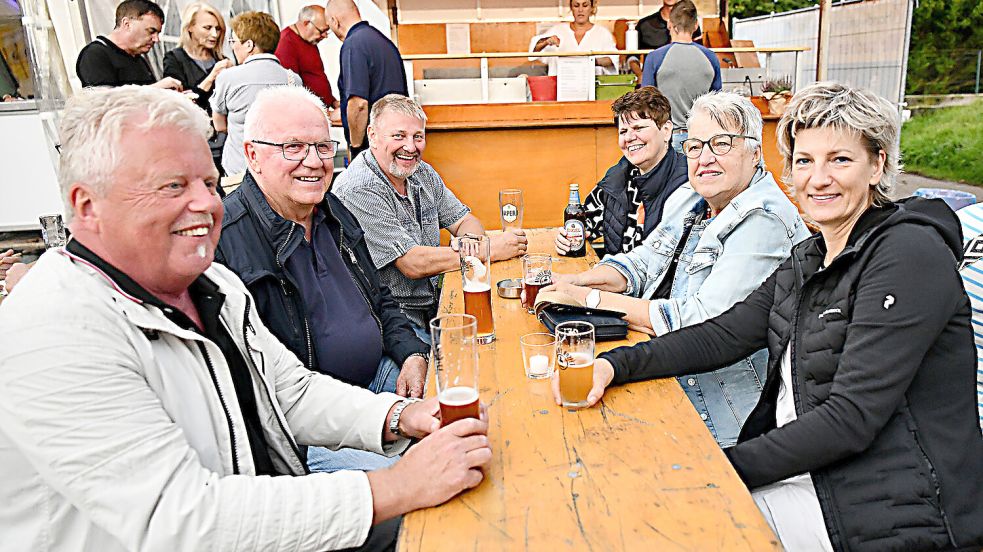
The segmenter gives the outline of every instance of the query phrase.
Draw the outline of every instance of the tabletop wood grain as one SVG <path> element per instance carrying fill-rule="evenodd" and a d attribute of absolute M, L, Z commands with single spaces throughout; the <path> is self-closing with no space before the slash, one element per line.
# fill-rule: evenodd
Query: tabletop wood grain
<path fill-rule="evenodd" d="M 657 380 L 610 388 L 600 404 L 588 410 L 570 411 L 554 404 L 548 382 L 525 378 L 518 342 L 519 336 L 545 328 L 514 299 L 504 299 L 492 294 L 497 340 L 480 348 L 480 397 L 489 407 L 489 436 L 494 455 L 482 484 L 440 506 L 410 513 L 404 519 L 399 541 L 400 551 L 517 550 L 773 550 L 781 548 L 747 491 L 674 379 Z M 460 274 L 447 273 L 440 303 L 440 313 L 463 312 Z M 592 255 L 582 259 L 554 258 L 554 271 L 566 273 L 584 270 L 597 260 Z M 493 281 L 520 276 L 522 263 L 517 259 L 493 264 Z M 530 230 L 530 252 L 550 252 L 553 230 Z M 627 342 L 600 342 L 598 350 L 606 350 Z M 629 342 L 647 338 L 632 331 Z"/>

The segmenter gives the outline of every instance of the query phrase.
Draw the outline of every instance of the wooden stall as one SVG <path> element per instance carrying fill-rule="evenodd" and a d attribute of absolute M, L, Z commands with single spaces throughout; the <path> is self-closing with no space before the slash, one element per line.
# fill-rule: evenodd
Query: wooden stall
<path fill-rule="evenodd" d="M 515 104 L 435 105 L 423 106 L 428 118 L 425 160 L 434 166 L 452 191 L 490 228 L 498 228 L 498 191 L 505 188 L 523 188 L 525 199 L 525 226 L 530 227 L 557 226 L 562 224 L 562 213 L 568 199 L 569 183 L 579 183 L 582 199 L 621 157 L 617 142 L 617 131 L 610 108 L 612 101 L 589 102 L 539 102 Z M 764 150 L 766 165 L 779 181 L 782 167 L 774 132 L 778 116 L 765 115 Z"/>

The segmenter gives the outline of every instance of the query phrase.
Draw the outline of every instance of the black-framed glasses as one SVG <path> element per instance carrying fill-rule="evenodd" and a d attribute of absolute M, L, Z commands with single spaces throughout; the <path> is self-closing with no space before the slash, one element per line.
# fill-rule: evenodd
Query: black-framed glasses
<path fill-rule="evenodd" d="M 330 29 L 328 28 L 322 29 L 316 25 L 313 20 L 309 20 L 311 21 L 308 21 L 315 29 L 319 31 L 319 35 L 323 37 L 327 34 Z"/>
<path fill-rule="evenodd" d="M 695 138 L 690 138 L 682 142 L 682 150 L 686 157 L 693 159 L 699 158 L 705 146 L 709 146 L 711 152 L 716 155 L 723 156 L 731 151 L 734 138 L 740 138 L 756 140 L 756 138 L 748 135 L 730 134 L 725 133 L 712 136 L 706 141 Z"/>
<path fill-rule="evenodd" d="M 284 158 L 293 161 L 302 161 L 306 159 L 312 145 L 314 147 L 318 157 L 323 160 L 332 159 L 337 151 L 340 142 L 333 140 L 322 142 L 309 143 L 296 141 L 280 143 L 269 142 L 258 140 L 252 140 L 251 143 L 280 147 Z"/>

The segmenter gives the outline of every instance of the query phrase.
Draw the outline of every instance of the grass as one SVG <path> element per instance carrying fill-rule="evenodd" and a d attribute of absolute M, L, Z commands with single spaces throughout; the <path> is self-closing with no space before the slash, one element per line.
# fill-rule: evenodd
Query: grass
<path fill-rule="evenodd" d="M 905 171 L 935 178 L 983 186 L 983 101 L 978 100 L 969 105 L 938 109 L 915 116 L 903 126 L 901 139 L 902 159 L 905 166 Z"/>

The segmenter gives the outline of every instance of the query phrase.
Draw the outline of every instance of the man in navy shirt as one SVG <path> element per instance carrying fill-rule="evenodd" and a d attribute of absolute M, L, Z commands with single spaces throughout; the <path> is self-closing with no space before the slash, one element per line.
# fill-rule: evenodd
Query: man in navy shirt
<path fill-rule="evenodd" d="M 351 161 L 368 147 L 366 132 L 370 109 L 376 101 L 390 93 L 408 95 L 406 75 L 398 48 L 383 34 L 361 19 L 361 14 L 352 0 L 329 0 L 325 9 L 326 22 L 338 38 L 343 41 L 340 53 L 340 64 L 339 87 L 341 98 L 342 123 L 349 146 Z"/>
<path fill-rule="evenodd" d="M 407 397 L 422 398 L 429 347 L 419 339 L 375 269 L 361 229 L 353 215 L 327 189 L 331 182 L 336 142 L 331 141 L 325 107 L 317 97 L 302 87 L 273 87 L 260 92 L 247 115 L 244 127 L 245 157 L 249 169 L 240 187 L 226 198 L 222 233 L 215 260 L 229 266 L 244 282 L 254 297 L 259 315 L 274 334 L 311 369 L 375 392 L 394 392 Z M 349 449 L 336 452 L 311 447 L 307 462 L 312 471 L 333 471 L 337 469 L 371 469 L 388 466 L 396 459 Z"/>

